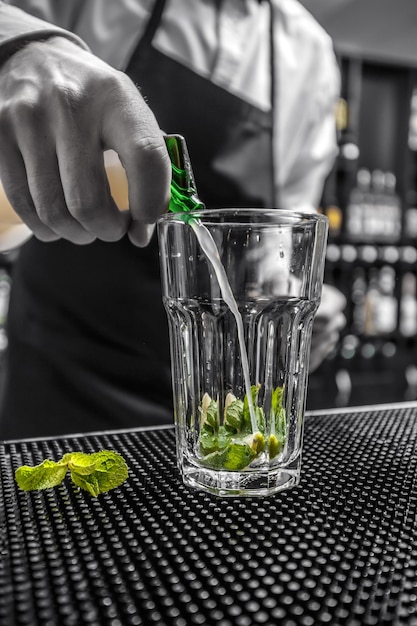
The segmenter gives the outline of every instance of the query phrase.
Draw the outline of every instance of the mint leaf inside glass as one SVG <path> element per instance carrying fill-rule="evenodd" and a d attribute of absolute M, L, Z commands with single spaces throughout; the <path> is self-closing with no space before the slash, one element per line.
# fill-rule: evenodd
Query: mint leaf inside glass
<path fill-rule="evenodd" d="M 257 430 L 252 433 L 252 426 L 247 395 L 242 401 L 231 392 L 227 394 L 222 411 L 215 400 L 205 393 L 200 404 L 200 429 L 198 443 L 198 448 L 202 464 L 216 470 L 238 471 L 248 466 L 264 452 L 268 454 L 270 460 L 282 452 L 286 441 L 286 432 L 287 426 L 285 409 L 283 405 L 284 391 L 282 387 L 277 387 L 272 394 L 268 434 L 264 411 L 262 407 L 258 406 L 258 398 L 261 385 L 251 386 L 251 395 L 253 403 Z"/>

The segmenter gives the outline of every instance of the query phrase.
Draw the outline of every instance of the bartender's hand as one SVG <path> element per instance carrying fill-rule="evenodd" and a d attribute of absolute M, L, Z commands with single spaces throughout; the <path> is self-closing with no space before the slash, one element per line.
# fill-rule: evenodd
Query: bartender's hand
<path fill-rule="evenodd" d="M 32 42 L 20 49 L 0 67 L 0 177 L 10 202 L 16 212 L 37 237 L 44 242 L 62 238 L 78 244 L 86 244 L 97 238 L 106 241 L 117 241 L 127 232 L 134 243 L 145 246 L 149 241 L 155 221 L 168 205 L 171 170 L 169 158 L 161 132 L 153 115 L 133 82 L 125 75 L 65 38 L 57 36 L 42 42 Z M 104 149 L 114 149 L 118 154 L 128 177 L 130 213 L 120 212 L 111 196 L 103 162 Z"/>
<path fill-rule="evenodd" d="M 346 300 L 343 294 L 339 290 L 332 286 L 324 284 L 323 288 L 321 302 L 314 321 L 312 339 L 309 371 L 312 372 L 319 366 L 326 357 L 336 346 L 340 338 L 340 333 L 343 329 L 346 323 L 344 312 L 346 305 Z"/>

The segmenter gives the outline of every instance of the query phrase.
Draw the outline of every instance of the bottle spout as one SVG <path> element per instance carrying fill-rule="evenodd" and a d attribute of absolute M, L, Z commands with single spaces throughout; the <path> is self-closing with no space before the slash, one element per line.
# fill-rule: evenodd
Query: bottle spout
<path fill-rule="evenodd" d="M 174 212 L 187 212 L 197 210 L 203 210 L 205 206 L 198 196 L 196 185 L 189 155 L 185 139 L 183 136 L 176 134 L 169 134 L 164 136 L 165 141 L 171 161 L 172 172 L 171 187 L 171 196 L 168 210 Z"/>

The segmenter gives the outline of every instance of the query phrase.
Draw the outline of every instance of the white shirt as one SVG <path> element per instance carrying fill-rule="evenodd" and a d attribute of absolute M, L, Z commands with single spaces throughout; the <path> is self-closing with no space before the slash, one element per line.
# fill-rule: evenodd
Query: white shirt
<path fill-rule="evenodd" d="M 222 0 L 219 11 L 217 0 L 192 0 L 192 6 L 183 0 L 167 0 L 161 23 L 153 43 L 157 49 L 174 58 L 203 76 L 263 110 L 271 108 L 270 19 L 273 19 L 274 41 L 274 120 L 275 134 L 274 141 L 276 202 L 279 207 L 302 210 L 316 208 L 320 199 L 323 183 L 333 163 L 337 150 L 334 110 L 339 91 L 339 73 L 330 38 L 297 0 L 272 0 L 273 13 L 271 18 L 269 3 L 252 0 Z M 49 0 L 20 0 L 4 2 L 0 1 L 0 46 L 24 38 L 38 38 L 55 32 L 50 23 L 70 30 L 85 42 L 91 51 L 118 69 L 125 69 L 149 19 L 155 0 L 71 0 L 64 2 Z M 12 5 L 24 9 L 30 16 L 20 13 Z M 35 20 L 32 16 L 46 20 L 49 24 Z"/>
<path fill-rule="evenodd" d="M 230 0 L 222 5 L 219 16 L 213 10 L 213 2 L 201 2 L 198 10 L 192 11 L 186 20 L 185 16 L 187 12 L 185 3 L 180 0 L 168 0 L 162 20 L 161 27 L 157 32 L 154 42 L 155 48 L 180 62 L 199 74 L 263 110 L 269 110 L 271 105 L 270 92 L 270 6 L 268 2 L 262 3 L 244 0 Z"/>

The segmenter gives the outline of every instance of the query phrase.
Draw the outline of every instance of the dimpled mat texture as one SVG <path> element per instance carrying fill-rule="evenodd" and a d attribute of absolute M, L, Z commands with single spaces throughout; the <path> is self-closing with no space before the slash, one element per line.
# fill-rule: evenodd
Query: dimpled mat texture
<path fill-rule="evenodd" d="M 300 625 L 417 625 L 416 443 L 417 435 L 417 408 L 379 407 L 362 410 L 309 415 L 306 419 L 302 481 L 300 486 L 267 499 L 222 499 L 183 487 L 176 468 L 173 428 L 98 434 L 28 442 L 11 442 L 0 445 L 1 481 L 0 528 L 0 625 L 56 626 L 207 625 L 225 626 Z M 75 488 L 67 478 L 60 486 L 41 492 L 21 492 L 14 481 L 14 470 L 21 464 L 33 465 L 46 458 L 57 460 L 67 451 L 93 452 L 103 448 L 116 450 L 126 458 L 131 475 L 121 487 L 95 498 Z"/>

